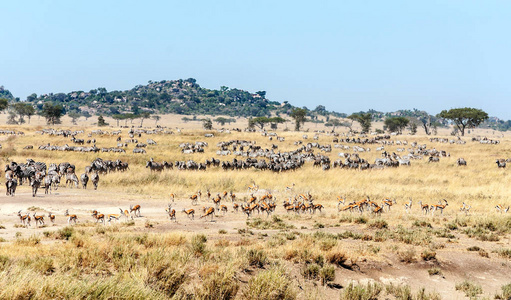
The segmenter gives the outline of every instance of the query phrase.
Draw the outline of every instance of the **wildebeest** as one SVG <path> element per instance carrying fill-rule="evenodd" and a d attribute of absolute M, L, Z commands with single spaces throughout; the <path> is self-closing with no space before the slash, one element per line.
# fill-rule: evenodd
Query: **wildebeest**
<path fill-rule="evenodd" d="M 496 160 L 496 164 L 498 165 L 498 168 L 505 168 L 506 166 L 506 161 L 502 159 L 500 160 Z"/>
<path fill-rule="evenodd" d="M 456 163 L 457 163 L 458 166 L 466 166 L 467 164 L 467 162 L 462 158 L 458 158 Z"/>
<path fill-rule="evenodd" d="M 82 183 L 82 188 L 85 189 L 87 188 L 87 186 L 89 179 L 88 175 L 86 173 L 82 173 L 84 174 L 81 174 L 80 179 L 81 185 Z"/>
<path fill-rule="evenodd" d="M 430 156 L 428 160 L 428 162 L 439 162 L 439 157 L 436 157 Z"/>
<path fill-rule="evenodd" d="M 146 168 L 150 168 L 151 171 L 156 171 L 160 172 L 163 171 L 164 167 L 164 164 L 159 163 L 155 162 L 151 159 L 151 160 L 146 162 Z"/>
<path fill-rule="evenodd" d="M 99 177 L 98 173 L 93 173 L 91 176 L 91 182 L 93 183 L 95 191 L 96 189 L 97 191 L 97 187 L 99 182 Z"/>

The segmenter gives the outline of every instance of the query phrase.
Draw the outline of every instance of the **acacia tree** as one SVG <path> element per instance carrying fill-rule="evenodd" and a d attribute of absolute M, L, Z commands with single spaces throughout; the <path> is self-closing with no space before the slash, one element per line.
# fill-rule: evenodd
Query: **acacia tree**
<path fill-rule="evenodd" d="M 345 126 L 349 126 L 346 123 L 342 122 L 338 119 L 329 119 L 325 124 L 325 126 L 330 127 L 330 126 L 333 127 L 332 130 L 332 132 L 334 132 L 336 127 Z"/>
<path fill-rule="evenodd" d="M 306 110 L 303 108 L 296 108 L 294 109 L 293 109 L 290 115 L 295 121 L 295 130 L 298 131 L 300 130 L 301 124 L 302 126 L 306 119 L 307 110 Z"/>
<path fill-rule="evenodd" d="M 358 122 L 362 128 L 362 132 L 366 133 L 369 132 L 370 128 L 371 128 L 372 114 L 370 113 L 359 113 L 357 114 L 353 114 L 348 117 L 350 119 Z"/>
<path fill-rule="evenodd" d="M 385 128 L 391 132 L 397 132 L 401 134 L 403 129 L 405 129 L 408 124 L 409 124 L 410 120 L 404 117 L 394 117 L 390 118 L 386 118 L 384 122 Z"/>
<path fill-rule="evenodd" d="M 8 107 L 8 99 L 2 98 L 0 100 L 0 112 L 6 110 Z"/>
<path fill-rule="evenodd" d="M 437 117 L 445 119 L 450 120 L 455 124 L 457 128 L 461 133 L 462 136 L 464 136 L 465 128 L 474 128 L 478 126 L 488 118 L 488 114 L 481 109 L 471 108 L 465 107 L 467 108 L 457 108 L 448 110 L 444 110 L 439 113 Z"/>
<path fill-rule="evenodd" d="M 48 124 L 54 125 L 56 124 L 60 124 L 60 118 L 64 112 L 64 111 L 63 107 L 59 104 L 55 104 L 47 102 L 43 105 L 42 114 L 46 119 Z"/>
<path fill-rule="evenodd" d="M 156 127 L 158 122 L 161 118 L 161 117 L 157 115 L 153 115 L 152 118 L 153 119 L 155 120 L 155 125 Z"/>

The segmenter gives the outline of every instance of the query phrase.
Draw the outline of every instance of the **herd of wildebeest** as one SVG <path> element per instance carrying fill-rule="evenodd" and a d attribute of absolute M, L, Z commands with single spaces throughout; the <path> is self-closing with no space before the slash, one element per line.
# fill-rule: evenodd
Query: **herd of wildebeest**
<path fill-rule="evenodd" d="M 274 132 L 261 131 L 262 135 L 268 138 L 271 145 L 265 148 L 254 141 L 234 139 L 217 143 L 216 157 L 235 156 L 228 160 L 212 157 L 201 162 L 190 159 L 177 161 L 156 161 L 151 157 L 144 166 L 152 172 L 161 172 L 167 169 L 205 171 L 209 168 L 220 168 L 226 171 L 248 169 L 277 172 L 296 171 L 309 162 L 315 167 L 327 171 L 334 168 L 363 170 L 382 169 L 389 167 L 410 166 L 412 161 L 426 158 L 429 163 L 439 162 L 441 157 L 449 157 L 451 153 L 414 142 L 404 140 L 392 139 L 393 135 L 355 135 L 315 132 L 312 142 L 308 142 L 308 136 L 304 135 L 293 143 L 296 149 L 280 152 L 278 142 L 284 142 L 285 138 Z M 112 172 L 125 172 L 130 170 L 128 163 L 120 160 L 106 160 L 97 157 L 85 169 L 83 173 L 76 175 L 76 166 L 68 162 L 46 164 L 29 159 L 24 163 L 11 162 L 5 166 L 6 194 L 14 197 L 18 185 L 30 184 L 34 198 L 39 188 L 44 188 L 45 194 L 58 189 L 61 182 L 65 180 L 65 186 L 87 188 L 89 180 L 97 190 L 100 177 Z M 127 133 L 128 137 L 122 140 L 122 130 L 110 131 L 94 130 L 87 134 L 87 139 L 76 138 L 85 131 L 44 129 L 34 134 L 60 136 L 70 139 L 77 146 L 59 146 L 47 144 L 39 146 L 39 150 L 86 152 L 114 152 L 125 153 L 129 145 L 134 145 L 133 153 L 145 153 L 150 146 L 156 154 L 158 142 L 148 137 L 145 144 L 138 140 L 144 135 L 176 134 L 172 131 L 159 127 L 149 130 L 131 128 Z M 266 190 L 259 191 L 254 182 L 242 203 L 238 202 L 234 193 L 224 191 L 213 197 L 208 189 L 204 196 L 215 205 L 203 207 L 201 217 L 214 216 L 216 212 L 227 212 L 226 200 L 230 200 L 233 211 L 241 211 L 249 217 L 255 212 L 271 214 L 276 208 L 276 197 Z M 369 211 L 378 214 L 390 209 L 396 200 L 386 199 L 379 204 L 367 198 L 361 201 L 345 202 L 346 197 L 339 197 L 338 211 L 360 212 Z M 323 205 L 316 203 L 312 195 L 308 193 L 289 197 L 283 202 L 286 212 L 301 213 L 305 212 L 314 213 L 323 209 Z M 93 211 L 93 217 L 98 222 L 118 220 L 120 215 L 125 215 L 127 220 L 134 212 L 136 216 L 140 216 L 140 204 L 129 210 L 121 210 L 121 214 L 104 215 L 97 211 Z M 181 143 L 179 147 L 182 154 L 204 153 L 209 144 L 205 141 Z M 96 136 L 101 137 L 116 136 L 117 147 L 96 147 Z M 419 203 L 423 212 L 443 211 L 448 204 L 446 200 L 431 205 Z M 463 144 L 467 142 L 460 139 L 430 138 L 431 143 Z M 381 157 L 375 159 L 372 163 L 360 156 L 372 150 L 370 145 L 376 145 L 373 151 L 381 152 Z M 172 194 L 171 201 L 166 210 L 171 220 L 176 220 L 176 211 L 172 207 L 176 195 Z M 499 141 L 485 138 L 473 138 L 472 141 L 487 144 L 499 144 Z M 189 197 L 193 205 L 198 205 L 202 195 L 200 190 Z M 317 141 L 320 135 L 331 136 L 332 144 L 321 144 Z M 333 160 L 328 156 L 333 148 L 341 150 L 338 154 L 339 159 Z M 505 168 L 510 159 L 499 159 L 495 161 L 499 168 Z M 24 135 L 24 133 L 7 130 L 0 130 L 0 134 L 15 135 Z M 182 209 L 189 218 L 194 219 L 195 209 Z M 466 166 L 468 161 L 459 157 L 456 161 L 457 166 Z M 30 214 L 17 213 L 23 223 L 30 218 Z M 501 212 L 507 212 L 510 208 L 500 204 L 495 207 Z M 460 210 L 468 213 L 470 206 L 464 203 Z M 76 222 L 76 215 L 68 215 L 68 222 Z M 405 204 L 405 210 L 410 210 L 413 204 L 411 200 Z M 294 184 L 285 190 L 290 193 L 294 190 Z M 389 146 L 397 146 L 396 150 L 391 152 Z M 203 136 L 210 139 L 214 134 L 207 134 Z M 34 149 L 31 144 L 23 149 Z"/>

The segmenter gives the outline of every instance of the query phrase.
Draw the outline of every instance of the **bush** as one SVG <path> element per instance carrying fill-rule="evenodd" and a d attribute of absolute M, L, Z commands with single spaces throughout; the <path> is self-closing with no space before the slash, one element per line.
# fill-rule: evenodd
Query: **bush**
<path fill-rule="evenodd" d="M 239 286 L 236 279 L 234 281 L 234 272 L 230 270 L 226 271 L 222 271 L 214 273 L 207 277 L 202 284 L 200 289 L 196 293 L 192 299 L 209 299 L 213 300 L 220 299 L 234 299 L 239 290 Z"/>
<path fill-rule="evenodd" d="M 354 283 L 350 283 L 343 291 L 340 298 L 342 300 L 375 300 L 380 298 L 378 297 L 382 291 L 382 286 L 378 283 L 371 283 L 371 282 L 364 285 L 355 285 Z"/>
<path fill-rule="evenodd" d="M 247 256 L 248 262 L 250 266 L 254 266 L 258 268 L 262 268 L 267 262 L 267 258 L 266 253 L 262 250 L 251 249 L 247 252 Z"/>
<path fill-rule="evenodd" d="M 466 297 L 472 298 L 476 298 L 477 296 L 478 295 L 483 293 L 482 287 L 479 285 L 477 285 L 466 280 L 464 282 L 456 284 L 455 287 L 456 290 L 459 290 L 465 293 Z"/>
<path fill-rule="evenodd" d="M 506 285 L 505 285 L 501 287 L 502 291 L 502 294 L 496 295 L 495 298 L 496 299 L 508 300 L 511 299 L 511 283 Z"/>
<path fill-rule="evenodd" d="M 442 273 L 440 269 L 438 268 L 430 268 L 432 269 L 428 269 L 428 274 L 431 276 L 438 275 L 442 275 Z"/>
<path fill-rule="evenodd" d="M 415 256 L 415 250 L 412 248 L 406 249 L 408 250 L 398 252 L 398 255 L 401 262 L 410 263 L 412 263 L 416 261 Z"/>
<path fill-rule="evenodd" d="M 421 258 L 426 261 L 435 260 L 436 260 L 436 252 L 425 249 L 421 254 Z"/>
<path fill-rule="evenodd" d="M 206 251 L 206 247 L 207 237 L 203 234 L 198 234 L 193 236 L 191 243 L 191 249 L 193 254 L 197 257 L 203 256 L 204 255 Z"/>
<path fill-rule="evenodd" d="M 324 285 L 328 282 L 335 280 L 335 267 L 331 265 L 327 265 L 322 268 L 321 269 L 319 273 L 319 277 L 321 280 L 322 285 Z"/>
<path fill-rule="evenodd" d="M 67 226 L 55 232 L 55 237 L 56 239 L 65 240 L 69 240 L 69 238 L 73 235 L 74 231 L 74 228 L 70 226 Z"/>
<path fill-rule="evenodd" d="M 388 228 L 388 224 L 385 220 L 379 219 L 375 220 L 374 220 L 369 223 L 368 226 L 370 228 L 384 229 Z"/>
<path fill-rule="evenodd" d="M 259 273 L 250 279 L 246 289 L 243 293 L 243 299 L 252 300 L 287 300 L 296 299 L 296 292 L 293 287 L 291 278 L 288 277 L 283 269 L 279 268 L 274 268 Z"/>
<path fill-rule="evenodd" d="M 317 264 L 306 264 L 302 270 L 302 276 L 306 279 L 313 280 L 318 278 L 320 271 L 320 266 Z"/>

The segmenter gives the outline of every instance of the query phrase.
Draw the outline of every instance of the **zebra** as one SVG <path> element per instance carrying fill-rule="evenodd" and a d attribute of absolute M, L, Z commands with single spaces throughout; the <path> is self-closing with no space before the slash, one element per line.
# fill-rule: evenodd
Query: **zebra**
<path fill-rule="evenodd" d="M 97 191 L 97 187 L 99 182 L 99 177 L 98 173 L 93 173 L 91 176 L 91 182 L 93 183 L 95 191 L 96 189 Z"/>
<path fill-rule="evenodd" d="M 71 185 L 71 188 L 73 183 L 74 183 L 75 187 L 78 187 L 78 182 L 79 182 L 78 178 L 75 173 L 67 173 L 66 176 L 66 186 Z"/>
<path fill-rule="evenodd" d="M 41 180 L 38 178 L 34 178 L 30 183 L 30 184 L 32 188 L 32 196 L 35 197 L 38 189 L 39 188 L 41 184 Z"/>
<path fill-rule="evenodd" d="M 82 188 L 85 189 L 87 188 L 87 186 L 89 179 L 89 175 L 88 177 L 87 173 L 83 173 L 80 177 L 80 181 L 82 185 Z"/>

